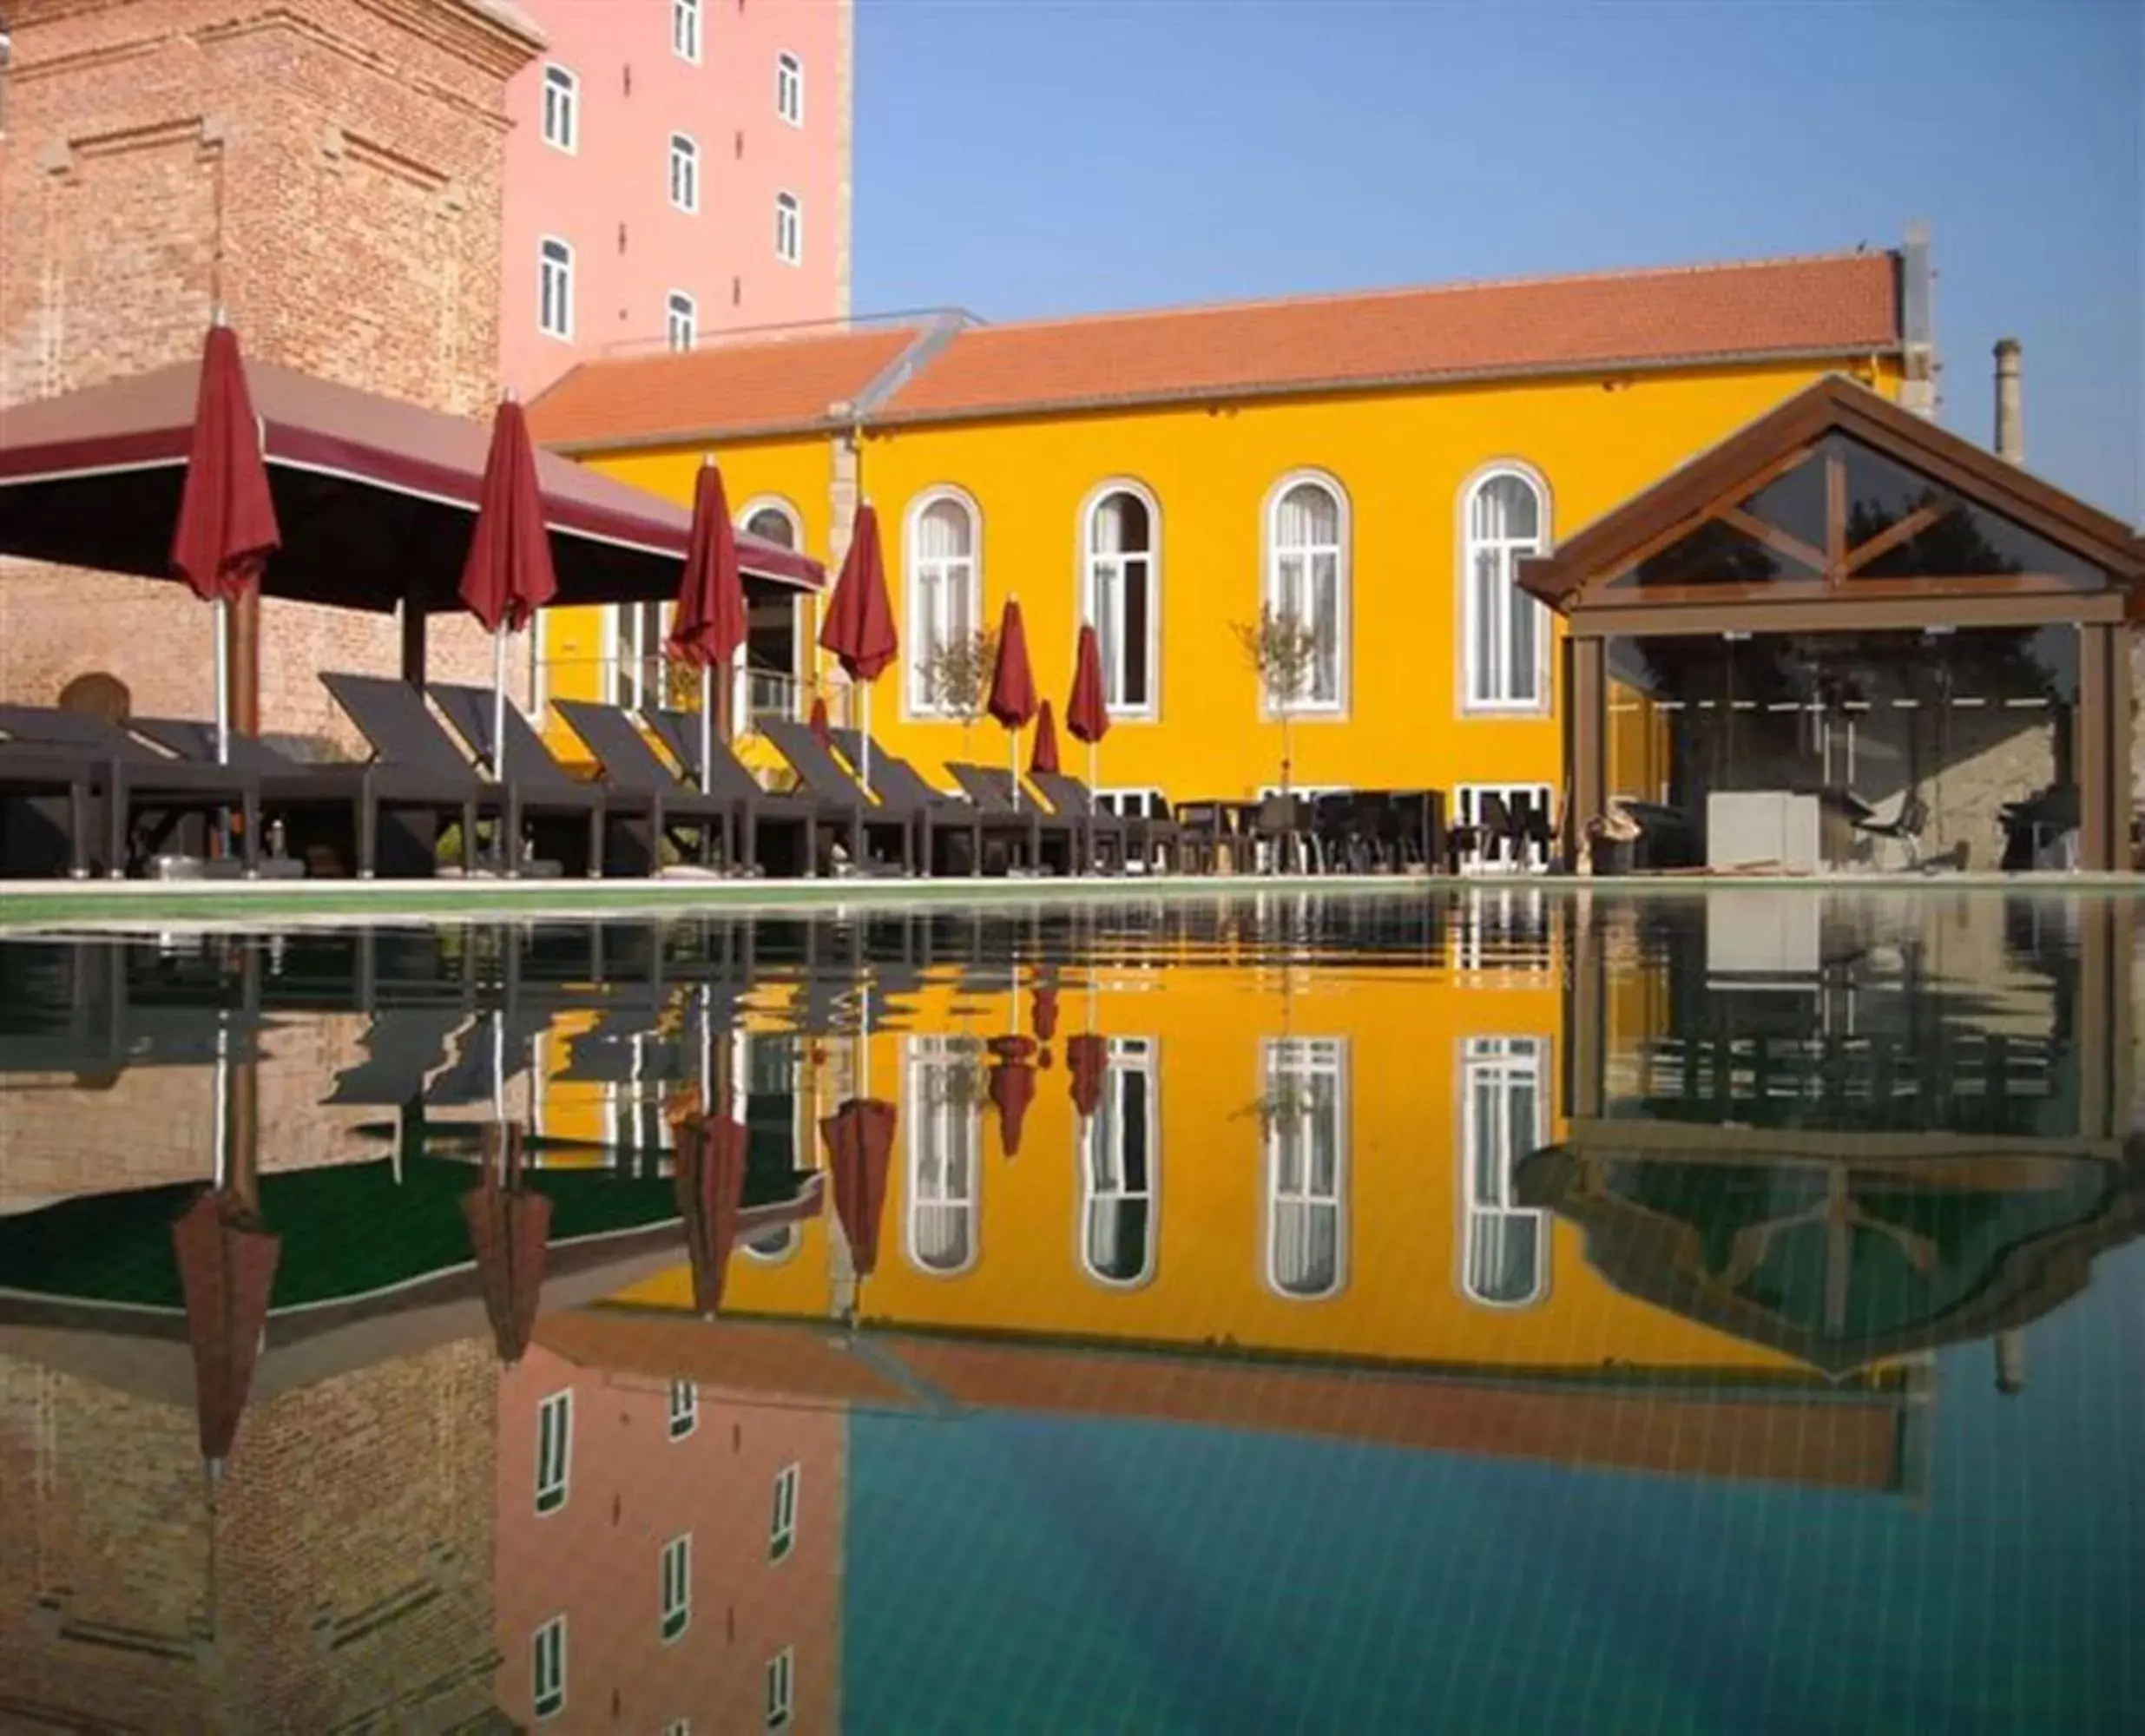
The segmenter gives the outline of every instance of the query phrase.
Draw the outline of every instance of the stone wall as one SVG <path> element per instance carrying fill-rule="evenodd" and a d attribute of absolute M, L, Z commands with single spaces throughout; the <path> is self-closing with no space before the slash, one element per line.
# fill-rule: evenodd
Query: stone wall
<path fill-rule="evenodd" d="M 490 6 L 454 0 L 15 0 L 6 153 L 0 159 L 0 404 L 49 396 L 192 356 L 219 305 L 253 356 L 451 411 L 481 414 L 496 396 L 499 240 L 507 81 L 536 44 Z M 176 586 L 7 561 L 0 563 L 0 696 L 49 704 L 74 676 L 101 669 L 121 678 L 141 713 L 202 716 L 212 707 L 210 615 Z M 271 602 L 263 620 L 262 727 L 354 743 L 315 679 L 323 667 L 392 672 L 398 645 L 392 619 Z M 455 679 L 489 679 L 489 648 L 470 622 L 441 623 L 431 641 L 435 667 Z"/>

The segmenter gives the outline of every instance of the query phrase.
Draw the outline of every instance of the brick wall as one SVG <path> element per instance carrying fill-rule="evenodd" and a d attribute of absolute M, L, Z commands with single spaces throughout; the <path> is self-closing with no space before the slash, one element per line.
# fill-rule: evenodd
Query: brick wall
<path fill-rule="evenodd" d="M 253 355 L 458 413 L 482 412 L 496 395 L 499 240 L 506 82 L 536 45 L 473 0 L 15 0 L 6 153 L 0 159 L 0 404 L 48 396 L 190 356 L 219 303 Z M 49 703 L 74 676 L 101 668 L 128 682 L 138 712 L 204 716 L 212 705 L 209 614 L 175 586 L 0 561 L 0 695 Z M 355 745 L 314 679 L 321 667 L 392 672 L 398 646 L 391 619 L 271 602 L 263 621 L 263 729 L 326 736 Z M 481 635 L 458 621 L 433 634 L 434 667 L 454 679 L 488 679 L 491 662 Z"/>
<path fill-rule="evenodd" d="M 497 1374 L 487 1345 L 466 1341 L 345 1374 L 253 1406 L 212 1513 L 190 1407 L 135 1396 L 94 1380 L 0 1355 L 0 1457 L 8 1496 L 0 1505 L 0 1727 L 30 1707 L 70 1728 L 91 1719 L 141 1730 L 292 1730 L 445 1728 L 489 1710 Z"/>

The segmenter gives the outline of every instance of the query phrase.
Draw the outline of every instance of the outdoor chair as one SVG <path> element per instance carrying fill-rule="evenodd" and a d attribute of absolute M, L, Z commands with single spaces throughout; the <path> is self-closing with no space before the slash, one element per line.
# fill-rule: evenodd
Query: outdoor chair
<path fill-rule="evenodd" d="M 985 767 L 970 764 L 949 762 L 948 770 L 967 795 L 985 814 L 1009 816 L 1025 825 L 1024 856 L 1027 867 L 1038 873 L 1048 870 L 1052 846 L 1056 846 L 1069 869 L 1072 864 L 1076 829 L 1076 821 L 1048 812 L 1031 795 L 1021 799 L 1013 772 L 1008 767 Z"/>
<path fill-rule="evenodd" d="M 874 805 L 869 793 L 809 727 L 793 720 L 767 717 L 760 720 L 760 732 L 791 768 L 804 792 L 825 802 L 857 804 L 867 852 L 874 833 L 893 832 L 901 871 L 913 873 L 918 855 L 918 838 L 925 816 L 882 799 Z"/>
<path fill-rule="evenodd" d="M 1312 827 L 1312 805 L 1304 799 L 1293 795 L 1273 795 L 1262 798 L 1252 821 L 1254 840 L 1267 849 L 1270 862 L 1276 871 L 1284 871 L 1292 846 L 1299 871 L 1315 871 L 1317 861 Z"/>
<path fill-rule="evenodd" d="M 378 764 L 299 762 L 258 738 L 233 735 L 229 743 L 230 764 L 259 778 L 263 822 L 285 825 L 285 847 L 308 862 L 315 842 L 340 857 L 360 879 L 376 878 L 381 852 L 381 816 L 415 816 L 421 823 L 390 852 L 390 870 L 431 872 L 437 825 L 450 820 L 459 824 L 464 870 L 473 865 L 477 806 L 484 786 L 471 772 L 451 777 Z M 188 762 L 214 764 L 217 748 L 215 727 L 195 720 L 136 719 L 130 728 Z M 346 813 L 350 824 L 346 845 L 339 835 L 339 819 Z"/>
<path fill-rule="evenodd" d="M 1880 821 L 1872 815 L 1851 821 L 1853 830 L 1874 840 L 1896 840 L 1903 846 L 1910 870 L 1918 871 L 1921 866 L 1919 836 L 1926 828 L 1931 815 L 1927 805 L 1918 791 L 1910 790 L 1905 793 L 1892 819 Z"/>
<path fill-rule="evenodd" d="M 72 878 L 85 878 L 90 871 L 90 821 L 93 789 L 92 761 L 26 742 L 0 742 L 0 878 L 22 878 L 62 869 Z M 46 805 L 55 799 L 67 803 L 63 837 L 54 825 Z"/>
<path fill-rule="evenodd" d="M 863 854 L 862 798 L 834 802 L 765 790 L 719 734 L 712 737 L 711 791 L 735 804 L 739 813 L 739 859 L 753 867 L 760 866 L 759 836 L 761 826 L 769 822 L 796 842 L 794 862 L 799 872 L 810 877 L 819 872 L 818 839 L 820 827 L 827 827 L 844 841 L 852 861 L 860 861 Z M 650 706 L 640 713 L 658 740 L 697 787 L 702 780 L 700 720 L 694 714 Z"/>
<path fill-rule="evenodd" d="M 1143 865 L 1150 859 L 1148 824 L 1099 809 L 1086 785 L 1069 774 L 1031 772 L 1028 781 L 1044 797 L 1056 814 L 1075 822 L 1077 861 L 1086 870 L 1107 864 L 1121 872 L 1128 871 L 1136 838 Z"/>
<path fill-rule="evenodd" d="M 719 857 L 732 869 L 739 865 L 734 849 L 740 805 L 734 797 L 703 792 L 681 782 L 646 736 L 632 714 L 621 708 L 587 701 L 557 700 L 553 707 L 594 755 L 609 786 L 644 792 L 652 801 L 652 827 L 659 845 L 673 826 L 687 838 L 697 835 L 700 858 L 704 865 Z M 684 839 L 672 838 L 682 850 Z"/>
<path fill-rule="evenodd" d="M 920 812 L 924 837 L 927 841 L 949 830 L 966 841 L 969 849 L 964 871 L 979 876 L 984 871 L 986 843 L 1003 838 L 1010 854 L 1030 836 L 1025 815 L 987 813 L 964 795 L 943 791 L 931 785 L 910 762 L 887 750 L 874 739 L 870 748 L 871 788 L 882 799 Z M 865 740 L 862 731 L 839 727 L 831 733 L 835 749 L 852 766 L 863 765 Z M 925 857 L 936 871 L 936 854 Z"/>
<path fill-rule="evenodd" d="M 107 876 L 116 878 L 159 853 L 181 820 L 194 815 L 209 818 L 234 811 L 239 815 L 240 861 L 248 877 L 259 871 L 259 779 L 235 766 L 191 765 L 171 760 L 128 733 L 124 728 L 84 713 L 0 704 L 0 733 L 46 755 L 82 761 L 89 791 L 103 796 L 102 861 Z M 72 777 L 67 785 L 71 810 L 76 800 Z M 74 853 L 82 854 L 79 838 Z"/>
<path fill-rule="evenodd" d="M 649 791 L 583 780 L 556 760 L 523 713 L 513 704 L 497 709 L 492 690 L 477 686 L 435 683 L 427 689 L 449 724 L 483 762 L 504 770 L 504 782 L 519 795 L 524 812 L 589 813 L 591 878 L 612 871 L 632 872 L 624 864 L 637 856 L 649 874 L 658 866 L 660 821 L 656 795 Z M 503 763 L 494 733 L 496 720 L 504 723 Z M 612 836 L 612 821 L 620 821 L 620 835 Z M 622 841 L 633 846 L 628 853 L 617 848 Z"/>

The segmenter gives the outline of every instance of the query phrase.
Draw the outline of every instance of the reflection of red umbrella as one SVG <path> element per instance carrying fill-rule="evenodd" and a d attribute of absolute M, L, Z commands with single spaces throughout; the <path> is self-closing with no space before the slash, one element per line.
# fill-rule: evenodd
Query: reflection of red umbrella
<path fill-rule="evenodd" d="M 1033 996 L 1032 1023 L 1036 1041 L 1047 1044 L 1054 1040 L 1058 1019 L 1058 992 L 1055 988 L 1037 988 Z"/>
<path fill-rule="evenodd" d="M 1092 1032 L 1071 1036 L 1067 1044 L 1067 1065 L 1070 1078 L 1070 1094 L 1077 1112 L 1083 1117 L 1091 1117 L 1100 1109 L 1107 1067 L 1107 1046 L 1105 1038 Z"/>
<path fill-rule="evenodd" d="M 1061 770 L 1053 707 L 1048 698 L 1041 701 L 1037 714 L 1036 737 L 1031 749 L 1030 769 L 1032 773 L 1056 774 Z"/>
<path fill-rule="evenodd" d="M 205 1191 L 173 1225 L 173 1240 L 194 1364 L 200 1445 L 213 1476 L 220 1476 L 234 1445 L 266 1325 L 280 1240 L 261 1228 L 234 1195 L 227 1192 Z"/>
<path fill-rule="evenodd" d="M 823 695 L 815 695 L 810 714 L 808 726 L 813 737 L 824 749 L 832 746 L 832 729 L 826 700 Z"/>
<path fill-rule="evenodd" d="M 518 1364 L 530 1344 L 536 1319 L 546 1265 L 552 1205 L 549 1196 L 518 1187 L 522 1141 L 520 1128 L 487 1126 L 480 1134 L 481 1186 L 462 1195 L 462 1207 L 499 1357 L 505 1364 Z"/>
<path fill-rule="evenodd" d="M 1089 781 L 1093 784 L 1096 775 L 1096 746 L 1110 728 L 1098 638 L 1093 625 L 1082 625 L 1078 640 L 1075 675 L 1066 712 L 1067 727 L 1073 737 L 1089 746 Z"/>
<path fill-rule="evenodd" d="M 819 642 L 835 656 L 852 681 L 863 685 L 864 764 L 859 767 L 865 787 L 870 787 L 871 687 L 898 653 L 898 641 L 885 579 L 875 509 L 866 503 L 856 512 L 851 539 L 827 610 Z"/>
<path fill-rule="evenodd" d="M 503 760 L 505 634 L 527 628 L 536 611 L 550 603 L 557 588 L 534 456 L 523 408 L 508 398 L 497 406 L 474 524 L 458 590 L 461 602 L 493 636 L 495 654 L 493 742 L 496 757 Z"/>
<path fill-rule="evenodd" d="M 858 1278 L 868 1276 L 875 1266 L 881 1214 L 895 1124 L 894 1106 L 878 1099 L 852 1099 L 819 1124 L 832 1171 L 836 1209 L 851 1251 L 852 1266 Z"/>
<path fill-rule="evenodd" d="M 989 1047 L 997 1060 L 989 1083 L 989 1096 L 998 1112 L 1003 1148 L 1007 1158 L 1018 1155 L 1026 1115 L 1036 1094 L 1035 1070 L 1030 1061 L 1036 1046 L 1026 1037 L 1007 1036 L 993 1039 Z"/>
<path fill-rule="evenodd" d="M 216 633 L 220 667 L 225 645 L 225 607 L 257 584 L 269 556 L 281 546 L 280 530 L 261 449 L 261 428 L 252 404 L 236 332 L 219 321 L 210 330 L 205 343 L 191 442 L 170 552 L 171 568 L 203 599 L 217 605 Z M 215 698 L 218 760 L 228 760 L 228 688 L 219 679 Z"/>
<path fill-rule="evenodd" d="M 702 792 L 712 790 L 711 739 L 716 697 L 714 671 L 725 672 L 724 692 L 738 648 L 747 641 L 748 621 L 735 537 L 719 467 L 711 459 L 704 462 L 698 474 L 688 549 L 668 648 L 671 657 L 701 670 Z"/>
<path fill-rule="evenodd" d="M 720 1307 L 727 1261 L 737 1233 L 747 1166 L 747 1128 L 735 1119 L 706 1120 L 696 1118 L 681 1124 L 681 1146 L 674 1180 L 692 1270 L 694 1312 L 712 1318 Z"/>

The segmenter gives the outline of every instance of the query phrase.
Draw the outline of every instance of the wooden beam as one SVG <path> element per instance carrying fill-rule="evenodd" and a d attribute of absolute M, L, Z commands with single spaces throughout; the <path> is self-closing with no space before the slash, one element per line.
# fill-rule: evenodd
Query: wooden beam
<path fill-rule="evenodd" d="M 1736 506 L 1727 506 L 1717 515 L 1720 520 L 1808 569 L 1813 575 L 1822 575 L 1829 565 L 1827 555 Z"/>
<path fill-rule="evenodd" d="M 1569 642 L 1567 703 L 1570 716 L 1572 805 L 1576 825 L 1581 828 L 1602 812 L 1606 798 L 1607 677 L 1605 641 L 1599 638 L 1574 638 Z"/>
<path fill-rule="evenodd" d="M 1828 575 L 1839 575 L 1845 568 L 1847 543 L 1848 492 L 1844 457 L 1837 450 L 1829 450 L 1826 457 L 1826 516 L 1827 556 L 1822 565 Z"/>
<path fill-rule="evenodd" d="M 1819 596 L 1783 603 L 1742 595 L 1714 601 L 1657 603 L 1642 593 L 1615 607 L 1585 606 L 1574 609 L 1569 622 L 1572 634 L 1590 636 L 1713 635 L 1728 632 L 1853 633 L 1945 626 L 1959 628 L 2040 627 L 2055 621 L 2113 624 L 2123 620 L 2123 598 L 2120 593 L 2072 593 L 2060 599 L 2042 593 L 1990 592 L 1971 595 L 1860 596 L 1834 589 Z"/>
<path fill-rule="evenodd" d="M 1706 522 L 1760 490 L 1800 464 L 1816 450 L 1814 444 L 1803 444 L 1786 452 L 1757 470 L 1709 496 L 1698 509 L 1675 520 L 1641 542 L 1605 580 L 1589 580 L 1580 593 L 1582 597 L 1606 583 L 1612 583 Z"/>
<path fill-rule="evenodd" d="M 1947 496 L 1914 511 L 1846 553 L 1841 570 L 1845 575 L 1852 575 L 1873 561 L 1915 537 L 1959 507 L 1958 502 Z"/>

